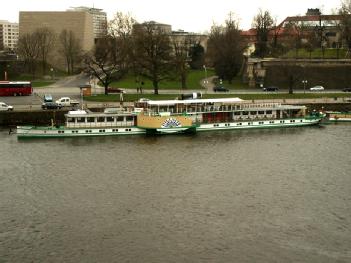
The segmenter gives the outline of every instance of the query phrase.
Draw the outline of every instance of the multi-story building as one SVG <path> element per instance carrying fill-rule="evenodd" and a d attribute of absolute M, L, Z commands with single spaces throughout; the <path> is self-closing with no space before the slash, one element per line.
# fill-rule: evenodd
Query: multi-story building
<path fill-rule="evenodd" d="M 19 34 L 19 27 L 18 23 L 12 23 L 8 21 L 2 20 L 0 20 L 0 50 L 13 50 L 16 48 L 18 40 Z"/>
<path fill-rule="evenodd" d="M 59 37 L 63 30 L 67 30 L 68 32 L 72 32 L 75 37 L 80 43 L 83 51 L 89 51 L 93 48 L 94 44 L 93 16 L 89 13 L 84 11 L 66 12 L 29 11 L 21 11 L 19 14 L 19 35 L 21 36 L 35 32 L 38 28 L 46 28 L 52 31 L 56 36 L 55 41 L 48 58 L 49 63 L 63 69 L 65 66 L 65 60 L 62 54 L 62 45 Z"/>
<path fill-rule="evenodd" d="M 167 24 L 164 24 L 153 21 L 148 21 L 150 22 L 145 22 L 140 24 L 136 24 L 135 23 L 134 28 L 138 27 L 142 27 L 146 25 L 151 25 L 155 28 L 162 30 L 165 34 L 169 35 L 172 40 L 179 42 L 183 42 L 186 38 L 191 39 L 193 43 L 192 44 L 198 43 L 203 46 L 206 51 L 207 47 L 207 44 L 208 36 L 203 34 L 199 34 L 190 32 L 187 32 L 183 30 L 172 31 L 172 26 Z"/>
<path fill-rule="evenodd" d="M 36 30 L 40 28 L 47 28 L 52 30 L 58 37 L 63 30 L 72 31 L 76 38 L 81 41 L 82 49 L 86 51 L 90 50 L 93 47 L 94 43 L 93 20 L 92 15 L 87 12 L 61 12 L 31 11 L 21 11 L 19 14 L 19 32 L 20 36 L 28 33 L 32 33 Z M 58 43 L 60 38 L 56 38 Z"/>
<path fill-rule="evenodd" d="M 305 16 L 290 16 L 286 18 L 277 26 L 271 29 L 268 36 L 268 40 L 271 41 L 275 38 L 279 39 L 280 42 L 284 43 L 293 41 L 297 34 L 300 34 L 302 42 L 309 42 L 308 38 L 313 34 L 317 38 L 321 45 L 326 48 L 339 48 L 347 44 L 343 43 L 340 28 L 339 26 L 343 17 L 340 15 L 322 15 L 319 9 L 308 9 Z M 253 28 L 249 30 L 241 32 L 242 37 L 246 40 L 248 44 L 255 44 L 257 41 L 257 34 L 256 29 Z"/>
<path fill-rule="evenodd" d="M 79 7 L 73 7 L 67 10 L 68 11 L 83 12 L 87 12 L 92 15 L 93 19 L 93 24 L 94 38 L 97 39 L 105 37 L 107 32 L 107 17 L 106 12 L 101 11 L 104 9 L 93 8 L 81 6 Z"/>

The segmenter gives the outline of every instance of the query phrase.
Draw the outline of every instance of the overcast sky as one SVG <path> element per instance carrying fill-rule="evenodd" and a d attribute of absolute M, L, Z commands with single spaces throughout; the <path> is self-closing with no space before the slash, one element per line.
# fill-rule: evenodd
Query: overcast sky
<path fill-rule="evenodd" d="M 172 25 L 173 30 L 181 29 L 197 33 L 209 31 L 214 22 L 217 24 L 223 24 L 229 12 L 233 12 L 240 20 L 240 27 L 244 29 L 250 28 L 254 16 L 260 7 L 264 10 L 269 10 L 272 15 L 277 18 L 278 22 L 282 21 L 286 16 L 302 15 L 306 13 L 307 8 L 320 8 L 324 14 L 329 14 L 332 10 L 340 7 L 340 0 L 287 0 L 283 1 L 273 0 L 247 0 L 245 1 L 231 0 L 146 0 L 47 0 L 4 0 L 0 9 L 0 20 L 8 20 L 12 22 L 18 22 L 18 15 L 19 11 L 63 11 L 70 7 L 85 6 L 100 8 L 106 11 L 109 19 L 117 12 L 129 13 L 139 22 L 154 20 L 155 21 Z"/>

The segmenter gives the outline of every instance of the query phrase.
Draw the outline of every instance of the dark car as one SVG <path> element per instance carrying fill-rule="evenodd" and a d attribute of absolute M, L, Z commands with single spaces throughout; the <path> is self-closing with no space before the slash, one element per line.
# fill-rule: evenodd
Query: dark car
<path fill-rule="evenodd" d="M 229 89 L 226 88 L 222 86 L 217 86 L 213 88 L 213 91 L 216 92 L 229 92 Z"/>
<path fill-rule="evenodd" d="M 343 92 L 351 92 L 351 87 L 347 87 L 343 89 Z"/>
<path fill-rule="evenodd" d="M 268 86 L 270 87 L 265 87 L 261 90 L 266 91 L 277 91 L 280 89 L 278 87 L 274 86 Z"/>
<path fill-rule="evenodd" d="M 61 109 L 62 107 L 62 106 L 55 102 L 44 102 L 41 107 L 43 108 L 41 109 Z"/>

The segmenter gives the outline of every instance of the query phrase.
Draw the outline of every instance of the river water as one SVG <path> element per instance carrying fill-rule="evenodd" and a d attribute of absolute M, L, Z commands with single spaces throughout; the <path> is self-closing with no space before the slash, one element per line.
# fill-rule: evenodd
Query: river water
<path fill-rule="evenodd" d="M 200 133 L 196 135 L 147 137 L 146 136 L 20 140 L 6 130 L 0 130 L 0 262 L 319 262 L 351 262 L 351 124 L 336 124 L 319 127 L 313 127 Z"/>

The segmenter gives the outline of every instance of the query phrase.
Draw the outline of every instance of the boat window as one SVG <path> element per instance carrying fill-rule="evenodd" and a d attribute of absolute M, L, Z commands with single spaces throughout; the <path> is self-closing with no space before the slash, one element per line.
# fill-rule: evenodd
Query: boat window
<path fill-rule="evenodd" d="M 93 117 L 88 117 L 87 120 L 87 122 L 95 122 L 95 118 Z"/>
<path fill-rule="evenodd" d="M 267 110 L 266 113 L 267 114 L 272 114 L 272 111 L 271 110 Z"/>
<path fill-rule="evenodd" d="M 264 113 L 264 111 L 258 111 L 258 115 L 259 114 L 263 115 Z"/>
<path fill-rule="evenodd" d="M 67 121 L 72 123 L 73 122 L 74 124 L 75 120 L 74 118 L 69 118 L 71 117 L 67 118 Z"/>
<path fill-rule="evenodd" d="M 81 123 L 85 122 L 85 117 L 78 117 L 77 120 L 77 122 Z"/>
<path fill-rule="evenodd" d="M 242 114 L 244 115 L 248 115 L 250 113 L 247 111 L 243 111 Z"/>
<path fill-rule="evenodd" d="M 115 118 L 113 117 L 109 117 L 111 116 L 107 117 L 106 118 L 107 122 L 114 122 Z"/>
<path fill-rule="evenodd" d="M 127 116 L 126 119 L 126 121 L 133 121 L 134 117 L 133 119 L 133 116 Z"/>
<path fill-rule="evenodd" d="M 104 122 L 105 121 L 105 117 L 98 117 L 97 120 L 97 122 Z"/>
<path fill-rule="evenodd" d="M 118 116 L 117 119 L 117 121 L 122 122 L 120 121 L 124 121 L 124 117 L 122 116 Z"/>
<path fill-rule="evenodd" d="M 241 112 L 234 112 L 234 116 L 235 115 L 237 116 L 241 114 Z"/>
<path fill-rule="evenodd" d="M 252 111 L 251 110 L 250 115 L 257 115 L 257 111 Z"/>

